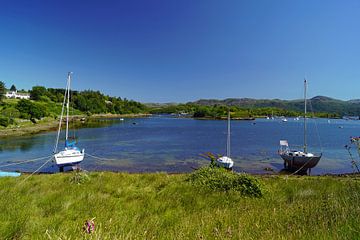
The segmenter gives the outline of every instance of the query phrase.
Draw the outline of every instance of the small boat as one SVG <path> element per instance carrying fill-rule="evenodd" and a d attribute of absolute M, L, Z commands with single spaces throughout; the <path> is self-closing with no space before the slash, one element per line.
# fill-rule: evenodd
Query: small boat
<path fill-rule="evenodd" d="M 17 172 L 10 172 L 0 171 L 0 177 L 17 177 L 21 175 L 21 173 Z"/>
<path fill-rule="evenodd" d="M 72 72 L 68 72 L 67 83 L 65 91 L 64 100 L 61 113 L 58 131 L 56 142 L 54 149 L 54 154 L 55 162 L 59 168 L 62 173 L 64 166 L 73 166 L 78 164 L 83 161 L 85 152 L 84 153 L 84 149 L 80 150 L 76 145 L 76 141 L 75 137 L 69 137 L 69 116 L 70 94 L 70 88 Z M 64 150 L 57 152 L 58 146 L 61 129 L 62 121 L 64 113 L 64 108 L 66 105 L 66 124 L 65 141 L 65 145 Z"/>
<path fill-rule="evenodd" d="M 284 119 L 283 117 L 282 122 L 287 122 L 288 121 L 285 117 Z"/>
<path fill-rule="evenodd" d="M 120 121 L 124 121 L 124 118 L 120 118 Z"/>
<path fill-rule="evenodd" d="M 226 168 L 231 170 L 234 164 L 234 163 L 230 156 L 230 111 L 228 112 L 227 129 L 227 137 L 226 152 L 226 156 L 223 156 L 217 159 L 216 162 L 218 166 Z"/>
<path fill-rule="evenodd" d="M 308 169 L 310 175 L 311 168 L 315 167 L 318 163 L 322 157 L 322 153 L 318 155 L 316 155 L 307 151 L 307 141 L 306 136 L 307 132 L 306 123 L 306 98 L 307 82 L 305 78 L 304 83 L 304 147 L 302 151 L 296 150 L 290 150 L 289 145 L 287 140 L 280 140 L 280 145 L 279 154 L 284 161 L 284 165 L 285 169 L 300 171 L 306 172 Z"/>

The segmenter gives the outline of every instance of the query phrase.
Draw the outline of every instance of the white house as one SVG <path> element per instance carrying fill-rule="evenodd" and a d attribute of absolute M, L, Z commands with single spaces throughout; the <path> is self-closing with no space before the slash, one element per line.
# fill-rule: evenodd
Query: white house
<path fill-rule="evenodd" d="M 6 92 L 5 97 L 9 98 L 24 99 L 30 99 L 30 94 L 26 93 L 19 93 L 16 91 L 8 91 L 10 92 Z"/>

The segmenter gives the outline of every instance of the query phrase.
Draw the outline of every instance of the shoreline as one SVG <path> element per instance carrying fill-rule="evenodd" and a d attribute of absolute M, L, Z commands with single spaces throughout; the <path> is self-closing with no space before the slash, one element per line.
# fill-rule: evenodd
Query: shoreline
<path fill-rule="evenodd" d="M 69 169 L 63 172 L 55 171 L 47 171 L 43 172 L 39 171 L 33 175 L 49 175 L 61 173 L 70 174 L 78 171 L 82 172 L 84 171 L 90 173 L 106 173 L 121 174 L 140 175 L 155 174 L 159 173 L 169 175 L 188 175 L 202 167 L 196 168 L 192 168 L 191 171 L 180 172 L 164 171 L 139 171 L 117 170 L 106 170 L 102 169 L 96 170 L 86 170 L 81 168 L 77 169 Z M 266 178 L 269 177 L 283 177 L 281 176 L 288 177 L 318 177 L 345 178 L 360 177 L 360 172 L 355 172 L 333 173 L 324 173 L 315 175 L 299 174 L 293 174 L 293 172 L 282 172 L 284 171 L 276 172 L 267 172 L 261 173 L 257 172 L 245 172 L 231 171 L 238 174 L 244 174 L 256 177 Z M 4 171 L 0 170 L 0 172 L 15 172 L 27 175 L 33 174 L 33 171 L 21 171 L 17 170 L 11 171 Z M 206 167 L 207 165 L 201 166 Z"/>
<path fill-rule="evenodd" d="M 45 118 L 44 120 L 40 120 L 35 124 L 28 121 L 23 121 L 18 125 L 14 125 L 0 130 L 0 139 L 11 137 L 15 137 L 32 135 L 37 134 L 44 132 L 54 131 L 57 130 L 59 123 L 59 119 L 49 118 Z M 148 117 L 152 114 L 95 114 L 90 116 L 84 115 L 75 115 L 70 118 L 74 119 L 79 122 L 83 121 L 87 121 L 93 119 L 98 119 L 105 118 L 109 119 L 118 118 L 137 118 Z M 21 124 L 26 124 L 22 126 Z"/>
<path fill-rule="evenodd" d="M 191 117 L 192 119 L 197 120 L 227 120 L 227 117 L 220 117 L 216 118 L 208 117 L 200 117 L 202 118 Z M 255 118 L 242 118 L 239 117 L 235 118 L 231 118 L 231 120 L 240 121 L 253 121 L 257 119 Z"/>

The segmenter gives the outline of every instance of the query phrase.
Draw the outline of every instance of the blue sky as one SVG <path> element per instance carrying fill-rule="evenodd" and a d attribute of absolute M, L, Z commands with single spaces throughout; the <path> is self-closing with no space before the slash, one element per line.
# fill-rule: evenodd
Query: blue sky
<path fill-rule="evenodd" d="M 19 88 L 28 89 L 35 85 L 64 88 L 67 71 L 74 71 L 74 89 L 81 90 L 88 89 L 99 90 L 112 96 L 125 97 L 144 102 L 184 102 L 205 98 L 222 98 L 237 97 L 295 99 L 302 97 L 302 82 L 305 74 L 309 80 L 309 96 L 323 95 L 345 100 L 359 98 L 360 80 L 360 0 L 335 1 L 245 0 L 214 1 L 210 0 L 166 0 L 66 1 L 6 1 L 0 0 L 0 78 L 9 88 L 13 83 Z"/>

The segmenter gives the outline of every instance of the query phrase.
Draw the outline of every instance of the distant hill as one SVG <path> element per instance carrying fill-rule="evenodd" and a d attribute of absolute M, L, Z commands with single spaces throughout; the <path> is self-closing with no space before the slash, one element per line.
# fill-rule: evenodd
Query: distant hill
<path fill-rule="evenodd" d="M 224 100 L 210 99 L 201 99 L 192 103 L 207 106 L 219 105 L 234 106 L 245 108 L 275 107 L 292 111 L 296 111 L 303 112 L 303 100 L 300 99 L 296 100 L 265 99 L 240 98 L 229 98 Z M 318 112 L 324 112 L 338 114 L 342 116 L 349 115 L 360 116 L 360 99 L 345 101 L 324 96 L 317 96 L 312 98 L 308 102 L 308 107 L 309 111 Z"/>

